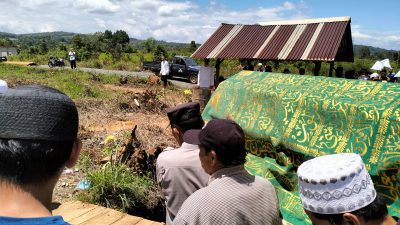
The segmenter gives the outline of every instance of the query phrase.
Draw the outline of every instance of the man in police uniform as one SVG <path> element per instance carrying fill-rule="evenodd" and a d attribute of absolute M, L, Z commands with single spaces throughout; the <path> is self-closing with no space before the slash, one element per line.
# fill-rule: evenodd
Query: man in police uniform
<path fill-rule="evenodd" d="M 199 157 L 199 149 L 198 145 L 188 144 L 183 141 L 183 136 L 186 131 L 192 129 L 202 129 L 204 122 L 200 114 L 200 107 L 199 103 L 186 103 L 167 109 L 167 114 L 170 121 L 172 135 L 173 135 L 177 143 L 180 147 L 176 149 L 168 148 L 158 156 L 156 171 L 157 181 L 161 186 L 166 202 L 166 225 L 172 224 L 172 222 L 184 201 L 195 191 L 207 185 L 209 177 L 209 175 L 202 169 Z"/>

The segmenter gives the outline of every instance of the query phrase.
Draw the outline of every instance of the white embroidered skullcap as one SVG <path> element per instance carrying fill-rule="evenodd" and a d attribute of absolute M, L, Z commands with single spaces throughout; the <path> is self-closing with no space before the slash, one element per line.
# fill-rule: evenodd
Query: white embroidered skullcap
<path fill-rule="evenodd" d="M 376 192 L 370 176 L 361 158 L 358 154 L 350 153 L 343 153 L 323 156 L 312 159 L 303 163 L 298 169 L 298 178 L 300 197 L 304 208 L 312 212 L 322 214 L 337 214 L 355 211 L 368 205 L 374 201 L 376 197 Z"/>
<path fill-rule="evenodd" d="M 6 82 L 4 80 L 0 80 L 0 93 L 3 93 L 8 90 L 8 86 Z"/>

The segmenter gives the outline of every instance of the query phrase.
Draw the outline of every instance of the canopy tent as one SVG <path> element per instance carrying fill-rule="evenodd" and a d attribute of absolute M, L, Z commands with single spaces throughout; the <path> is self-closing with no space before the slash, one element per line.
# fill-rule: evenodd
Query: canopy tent
<path fill-rule="evenodd" d="M 220 66 L 224 59 L 272 60 L 277 64 L 280 61 L 311 61 L 315 63 L 314 74 L 318 75 L 321 68 L 321 63 L 326 62 L 330 63 L 330 76 L 333 72 L 334 62 L 354 62 L 353 44 L 351 33 L 351 17 L 333 17 L 326 18 L 262 22 L 258 24 L 221 24 L 209 38 L 193 53 L 191 58 L 204 59 L 206 66 L 210 59 L 216 59 L 216 77 L 219 76 Z"/>
<path fill-rule="evenodd" d="M 379 71 L 385 68 L 392 69 L 391 65 L 390 64 L 389 59 L 383 59 L 385 60 L 378 61 L 377 60 L 371 68 L 371 70 Z"/>
<path fill-rule="evenodd" d="M 385 68 L 392 69 L 391 65 L 390 64 L 389 59 L 385 59 L 381 61 L 382 64 Z"/>
<path fill-rule="evenodd" d="M 353 152 L 361 155 L 378 191 L 386 200 L 389 206 L 389 214 L 400 216 L 400 179 L 398 175 L 400 171 L 400 96 L 392 93 L 400 93 L 400 85 L 392 83 L 372 82 L 324 77 L 289 75 L 274 73 L 264 73 L 249 71 L 242 71 L 221 83 L 213 94 L 202 114 L 204 119 L 208 121 L 214 118 L 232 118 L 242 127 L 246 134 L 246 148 L 248 152 L 245 168 L 251 173 L 269 179 L 274 186 L 279 198 L 281 212 L 285 220 L 297 225 L 311 224 L 302 207 L 298 192 L 296 171 L 299 165 L 306 160 L 320 155 L 347 152 Z"/>

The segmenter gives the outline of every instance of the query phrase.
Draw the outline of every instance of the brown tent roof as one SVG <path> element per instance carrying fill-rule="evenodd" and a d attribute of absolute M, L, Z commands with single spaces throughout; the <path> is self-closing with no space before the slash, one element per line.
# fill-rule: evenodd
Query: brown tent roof
<path fill-rule="evenodd" d="M 262 23 L 254 25 L 228 24 L 222 24 L 200 48 L 192 54 L 192 58 L 205 58 L 238 59 L 242 58 L 249 59 L 280 60 L 335 61 L 348 61 L 353 62 L 354 58 L 350 24 L 351 20 L 350 17 L 339 17 L 335 18 L 312 19 L 295 21 L 277 21 L 269 23 Z"/>

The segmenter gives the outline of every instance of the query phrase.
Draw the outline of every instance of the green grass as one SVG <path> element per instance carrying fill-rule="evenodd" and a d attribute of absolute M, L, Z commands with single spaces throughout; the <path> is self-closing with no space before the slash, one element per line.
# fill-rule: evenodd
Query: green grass
<path fill-rule="evenodd" d="M 87 202 L 100 205 L 136 215 L 156 220 L 163 220 L 164 218 L 162 200 L 156 188 L 156 185 L 150 176 L 143 176 L 135 175 L 125 164 L 113 164 L 107 163 L 97 170 L 93 170 L 87 173 L 87 180 L 90 182 L 91 186 L 88 190 L 79 194 L 78 199 Z"/>
<path fill-rule="evenodd" d="M 102 85 L 107 84 L 117 84 L 119 81 L 119 76 L 97 75 L 85 72 L 75 70 L 53 69 L 31 67 L 27 67 L 4 64 L 0 64 L 0 78 L 6 81 L 11 86 L 20 85 L 35 84 L 46 85 L 57 89 L 65 93 L 75 100 L 87 98 L 92 98 L 111 99 L 115 96 L 116 92 L 102 88 Z"/>

